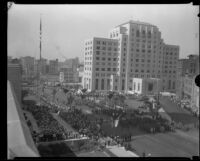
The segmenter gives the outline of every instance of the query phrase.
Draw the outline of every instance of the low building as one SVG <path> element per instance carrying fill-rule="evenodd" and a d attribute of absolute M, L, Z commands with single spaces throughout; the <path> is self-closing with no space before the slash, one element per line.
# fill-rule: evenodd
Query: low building
<path fill-rule="evenodd" d="M 49 74 L 58 74 L 58 59 L 54 60 L 50 60 L 49 63 Z"/>
<path fill-rule="evenodd" d="M 132 90 L 133 88 L 133 93 L 135 93 L 145 95 L 153 95 L 158 94 L 161 90 L 162 89 L 161 80 L 156 78 L 133 78 L 133 86 Z"/>
<path fill-rule="evenodd" d="M 7 76 L 7 80 L 8 80 L 14 85 L 14 89 L 19 102 L 20 104 L 21 102 L 21 90 L 22 74 L 22 68 L 20 64 L 8 64 Z"/>
<path fill-rule="evenodd" d="M 183 77 L 183 98 L 188 99 L 190 102 L 191 107 L 196 108 L 198 109 L 199 107 L 199 87 L 196 86 L 195 81 L 195 76 L 191 76 L 187 75 Z"/>
<path fill-rule="evenodd" d="M 47 84 L 49 84 L 54 85 L 59 82 L 60 82 L 59 75 L 57 74 L 50 74 L 46 75 L 46 79 L 45 77 Z"/>
<path fill-rule="evenodd" d="M 67 83 L 73 83 L 74 81 L 74 75 L 73 68 L 70 67 L 66 65 L 64 66 L 63 66 L 59 69 L 61 70 L 59 71 L 64 73 L 64 82 Z"/>

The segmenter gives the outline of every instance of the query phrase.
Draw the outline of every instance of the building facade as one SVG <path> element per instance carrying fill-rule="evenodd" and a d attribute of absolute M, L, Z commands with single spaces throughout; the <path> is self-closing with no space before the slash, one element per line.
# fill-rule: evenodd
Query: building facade
<path fill-rule="evenodd" d="M 195 81 L 195 76 L 191 77 L 193 76 L 185 75 L 183 78 L 183 98 L 188 99 L 190 102 L 191 107 L 194 108 L 198 109 L 199 111 L 199 88 L 200 87 L 196 86 Z"/>
<path fill-rule="evenodd" d="M 49 63 L 49 74 L 58 74 L 58 59 L 54 60 L 50 60 Z"/>
<path fill-rule="evenodd" d="M 178 61 L 178 65 L 177 74 L 178 72 L 177 94 L 179 97 L 179 98 L 183 99 L 184 95 L 184 84 L 186 84 L 186 86 L 188 86 L 189 82 L 186 80 L 189 79 L 192 81 L 195 81 L 190 79 L 192 78 L 195 78 L 199 73 L 199 56 L 197 55 L 190 55 L 189 54 L 188 59 L 179 59 Z M 186 94 L 187 92 L 187 87 L 186 88 Z"/>
<path fill-rule="evenodd" d="M 85 41 L 85 45 L 84 66 L 83 87 L 89 90 L 102 90 L 102 91 L 106 90 L 110 90 L 110 83 L 111 75 L 115 75 L 118 70 L 118 55 L 119 55 L 117 51 L 118 49 L 118 42 L 119 41 L 110 39 L 104 38 L 94 38 Z"/>
<path fill-rule="evenodd" d="M 73 83 L 74 81 L 74 74 L 73 69 L 68 66 L 64 66 L 60 68 L 60 75 L 64 75 L 64 81 L 62 82 L 69 83 Z"/>
<path fill-rule="evenodd" d="M 83 86 L 89 90 L 115 90 L 123 92 L 133 91 L 133 78 L 156 78 L 161 79 L 162 83 L 162 90 L 167 91 L 174 92 L 176 89 L 177 83 L 176 85 L 177 75 L 176 71 L 177 69 L 177 62 L 179 55 L 179 47 L 172 45 L 168 45 L 164 43 L 161 37 L 161 33 L 157 27 L 148 23 L 145 23 L 137 21 L 130 21 L 117 26 L 109 32 L 109 38 L 95 38 L 85 41 L 84 66 L 84 81 Z M 109 44 L 116 44 L 113 46 Z M 113 84 L 109 83 L 112 82 Z"/>
<path fill-rule="evenodd" d="M 161 81 L 160 79 L 150 78 L 133 78 L 133 93 L 141 94 L 146 95 L 152 95 L 157 93 L 158 95 L 161 90 Z"/>
<path fill-rule="evenodd" d="M 35 60 L 34 57 L 28 56 L 24 57 L 19 58 L 21 59 L 22 68 L 22 72 L 23 76 L 25 79 L 26 80 L 27 80 L 32 77 L 33 77 L 35 73 L 34 72 L 34 64 Z"/>

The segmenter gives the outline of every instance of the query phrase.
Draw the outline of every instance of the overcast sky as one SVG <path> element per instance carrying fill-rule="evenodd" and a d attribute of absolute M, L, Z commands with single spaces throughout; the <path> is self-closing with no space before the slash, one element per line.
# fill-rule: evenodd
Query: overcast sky
<path fill-rule="evenodd" d="M 10 56 L 17 57 L 29 55 L 39 58 L 39 32 L 40 14 L 42 14 L 43 31 L 42 52 L 43 57 L 50 59 L 54 59 L 58 58 L 60 61 L 64 61 L 64 56 L 67 58 L 80 57 L 83 61 L 84 49 L 84 40 L 95 36 L 98 37 L 108 37 L 108 34 L 111 29 L 120 24 L 130 20 L 137 20 L 150 23 L 156 25 L 161 32 L 161 36 L 166 44 L 179 45 L 180 47 L 180 58 L 184 58 L 189 54 L 199 54 L 199 23 L 197 15 L 199 11 L 198 6 L 194 6 L 191 4 L 185 5 L 16 5 L 14 4 L 8 12 L 8 55 Z"/>

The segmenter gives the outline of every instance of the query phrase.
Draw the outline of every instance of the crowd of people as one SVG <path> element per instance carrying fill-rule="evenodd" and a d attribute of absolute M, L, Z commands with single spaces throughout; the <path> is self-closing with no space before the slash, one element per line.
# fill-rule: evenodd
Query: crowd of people
<path fill-rule="evenodd" d="M 66 112 L 67 111 L 61 111 L 59 114 L 60 117 L 68 123 L 81 135 L 85 135 L 91 138 L 95 138 L 93 139 L 100 137 L 102 134 L 96 120 L 96 122 L 91 122 L 87 116 L 88 115 L 83 114 L 81 110 L 77 109 L 71 109 Z"/>
<path fill-rule="evenodd" d="M 40 130 L 39 134 L 35 131 L 33 131 L 32 135 L 35 142 L 39 143 L 40 142 L 45 142 L 61 140 L 78 138 L 79 137 L 77 134 L 70 130 L 65 130 L 62 125 L 60 125 L 58 121 L 53 117 L 51 113 L 55 113 L 58 111 L 56 107 L 50 106 L 52 107 L 44 106 L 30 105 L 26 107 L 26 110 L 30 112 L 33 116 L 36 121 L 37 125 Z"/>
<path fill-rule="evenodd" d="M 192 106 L 189 99 L 184 99 L 182 100 L 175 96 L 172 96 L 168 99 L 174 103 L 180 108 L 186 109 L 188 111 L 192 114 L 194 115 L 192 116 L 198 117 L 199 115 L 198 108 L 196 107 L 197 108 L 192 108 Z"/>

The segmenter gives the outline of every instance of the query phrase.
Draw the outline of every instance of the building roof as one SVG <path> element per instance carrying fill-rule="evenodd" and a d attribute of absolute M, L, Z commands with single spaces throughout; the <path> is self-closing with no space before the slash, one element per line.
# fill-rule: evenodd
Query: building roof
<path fill-rule="evenodd" d="M 156 26 L 146 22 L 135 21 L 133 20 L 129 20 L 129 21 L 121 24 L 115 27 L 117 27 L 122 26 L 126 24 L 130 24 L 128 23 L 133 24 L 146 25 L 156 27 Z"/>
<path fill-rule="evenodd" d="M 29 129 L 23 116 L 23 113 L 19 103 L 16 98 L 13 88 L 10 82 L 8 80 L 7 85 L 7 124 L 8 150 L 9 155 L 8 158 L 12 157 L 10 156 L 25 157 L 37 157 L 40 155 L 39 154 L 36 148 L 31 135 Z"/>

